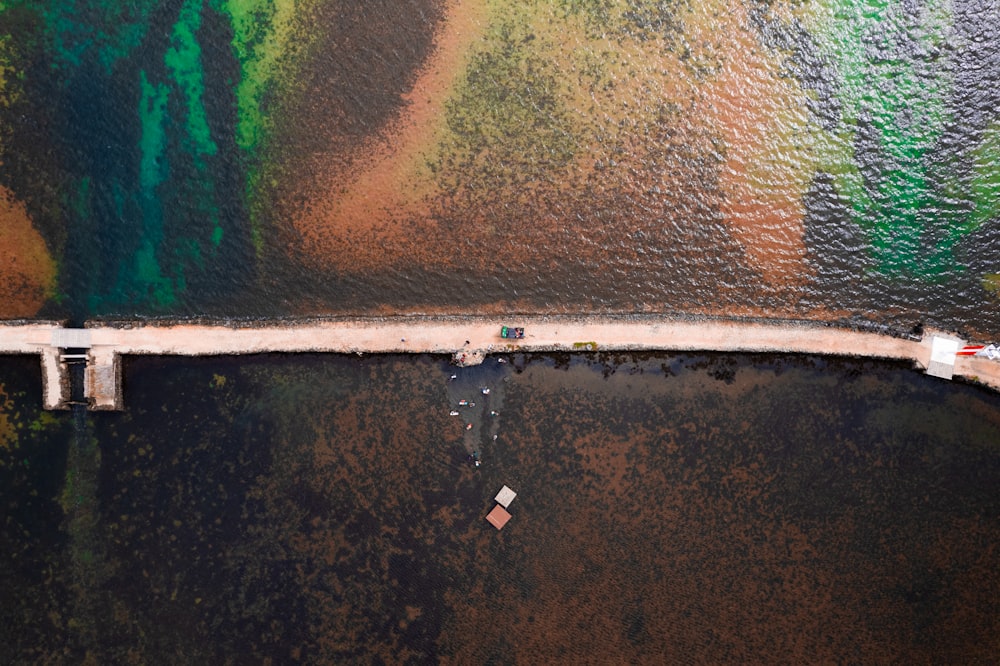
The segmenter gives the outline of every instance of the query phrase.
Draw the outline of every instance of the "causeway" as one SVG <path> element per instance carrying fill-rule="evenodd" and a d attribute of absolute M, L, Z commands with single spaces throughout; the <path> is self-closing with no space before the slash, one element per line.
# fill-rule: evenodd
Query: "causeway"
<path fill-rule="evenodd" d="M 7 322 L 0 325 L 0 354 L 39 354 L 43 373 L 43 405 L 50 410 L 70 407 L 69 363 L 85 362 L 83 395 L 90 410 L 118 410 L 124 407 L 121 377 L 122 356 L 161 355 L 194 356 L 319 352 L 350 354 L 413 353 L 448 354 L 458 363 L 472 364 L 491 354 L 514 352 L 671 351 L 762 352 L 829 355 L 910 361 L 915 369 L 949 380 L 954 374 L 1000 391 L 1000 363 L 983 357 L 955 356 L 966 342 L 952 333 L 928 330 L 921 335 L 892 335 L 878 327 L 860 330 L 810 321 L 718 319 L 643 315 L 628 316 L 553 315 L 504 318 L 469 316 L 406 316 L 296 321 L 227 321 L 187 323 L 129 322 L 97 322 L 81 328 L 68 328 L 59 322 Z M 499 334 L 501 325 L 525 327 L 524 339 L 502 339 Z"/>

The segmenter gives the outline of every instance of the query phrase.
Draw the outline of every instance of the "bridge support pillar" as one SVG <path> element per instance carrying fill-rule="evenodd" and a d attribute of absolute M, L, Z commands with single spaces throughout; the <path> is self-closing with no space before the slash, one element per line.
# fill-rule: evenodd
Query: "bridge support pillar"
<path fill-rule="evenodd" d="M 90 404 L 90 409 L 95 410 L 115 411 L 123 409 L 123 398 L 121 382 L 121 356 L 111 348 L 92 347 L 90 351 L 91 356 L 85 372 L 85 397 Z"/>
<path fill-rule="evenodd" d="M 43 388 L 43 408 L 50 410 L 64 410 L 70 408 L 71 396 L 70 378 L 66 364 L 61 361 L 59 348 L 52 347 L 44 347 L 40 353 L 41 361 Z"/>

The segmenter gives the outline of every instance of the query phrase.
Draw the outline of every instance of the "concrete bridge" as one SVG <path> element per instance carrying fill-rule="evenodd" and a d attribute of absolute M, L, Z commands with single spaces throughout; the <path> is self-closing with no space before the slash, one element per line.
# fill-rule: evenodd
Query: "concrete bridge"
<path fill-rule="evenodd" d="M 46 409 L 66 409 L 71 403 L 68 363 L 85 362 L 84 396 L 90 410 L 118 410 L 123 408 L 121 363 L 123 355 L 164 355 L 195 356 L 319 352 L 364 354 L 371 353 L 427 353 L 452 355 L 456 363 L 478 363 L 486 354 L 508 352 L 637 351 L 701 351 L 798 353 L 903 360 L 930 374 L 948 379 L 955 373 L 1000 391 L 1000 362 L 977 357 L 956 357 L 954 352 L 965 343 L 957 336 L 929 330 L 920 340 L 835 327 L 820 322 L 683 319 L 652 315 L 628 316 L 541 316 L 515 317 L 503 321 L 490 317 L 406 316 L 308 321 L 234 322 L 162 324 L 143 322 L 100 323 L 84 328 L 66 328 L 57 322 L 0 323 L 0 354 L 35 354 L 41 357 L 44 390 L 43 403 Z M 525 339 L 505 340 L 498 336 L 502 324 L 526 327 Z"/>

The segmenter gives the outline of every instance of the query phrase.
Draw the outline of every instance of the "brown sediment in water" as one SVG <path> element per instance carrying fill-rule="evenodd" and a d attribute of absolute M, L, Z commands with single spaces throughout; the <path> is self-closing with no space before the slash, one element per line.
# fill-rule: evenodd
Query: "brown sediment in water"
<path fill-rule="evenodd" d="M 569 262 L 603 265 L 619 273 L 647 273 L 668 281 L 679 267 L 705 261 L 719 274 L 758 271 L 771 283 L 801 282 L 801 203 L 793 198 L 803 177 L 792 178 L 795 164 L 781 171 L 793 184 L 783 189 L 754 181 L 757 172 L 747 166 L 766 150 L 760 143 L 774 121 L 795 109 L 794 86 L 777 81 L 774 58 L 742 56 L 752 39 L 745 30 L 736 31 L 746 43 L 716 45 L 717 34 L 704 33 L 708 8 L 684 12 L 693 55 L 683 60 L 665 36 L 647 39 L 591 34 L 582 24 L 549 8 L 524 9 L 510 27 L 513 52 L 502 50 L 503 38 L 493 33 L 483 42 L 488 64 L 510 56 L 513 69 L 538 78 L 511 84 L 508 95 L 533 95 L 542 84 L 556 106 L 542 109 L 537 119 L 552 124 L 545 140 L 570 141 L 565 147 L 531 144 L 538 154 L 497 154 L 503 143 L 490 146 L 494 120 L 463 107 L 451 110 L 468 127 L 490 126 L 471 149 L 445 125 L 446 104 L 457 104 L 456 87 L 469 74 L 470 51 L 489 16 L 484 2 L 449 3 L 433 51 L 406 97 L 409 103 L 395 119 L 349 151 L 350 158 L 317 165 L 323 185 L 304 187 L 304 204 L 292 213 L 308 266 L 358 274 L 400 265 L 478 271 L 506 262 L 545 270 Z M 756 102 L 750 123 L 725 98 L 748 94 L 742 79 L 750 79 L 752 93 L 781 98 Z M 574 146 L 571 162 L 534 163 L 535 159 Z M 728 161 L 720 165 L 716 137 L 722 132 Z M 701 69 L 724 67 L 699 81 Z"/>
<path fill-rule="evenodd" d="M 493 379 L 506 387 L 497 442 L 484 441 L 482 468 L 470 465 L 450 410 L 448 368 L 435 359 L 373 358 L 233 359 L 195 364 L 134 363 L 137 408 L 117 419 L 98 419 L 106 481 L 103 485 L 110 576 L 104 589 L 115 607 L 118 632 L 147 637 L 133 645 L 110 641 L 104 662 L 131 647 L 135 661 L 202 650 L 202 661 L 281 662 L 298 653 L 315 663 L 358 661 L 472 663 L 585 663 L 608 653 L 627 663 L 696 662 L 700 663 L 880 661 L 979 663 L 996 651 L 997 617 L 982 611 L 997 594 L 992 484 L 996 475 L 995 420 L 983 424 L 961 418 L 960 402 L 996 411 L 996 397 L 956 386 L 954 404 L 944 404 L 937 387 L 899 372 L 899 366 L 853 361 L 828 366 L 814 358 L 599 354 L 571 359 L 514 354 Z M 499 533 L 483 519 L 502 483 L 517 490 L 510 523 Z M 905 419 L 908 402 L 926 413 L 926 421 Z"/>
<path fill-rule="evenodd" d="M 811 182 L 810 137 L 805 93 L 794 79 L 782 74 L 779 56 L 760 43 L 741 4 L 722 1 L 696 4 L 682 13 L 683 34 L 674 45 L 661 39 L 616 44 L 622 72 L 600 106 L 603 115 L 623 127 L 620 145 L 625 146 L 618 169 L 603 169 L 599 175 L 584 167 L 600 189 L 624 191 L 639 214 L 659 221 L 710 228 L 714 220 L 699 209 L 719 208 L 724 226 L 740 248 L 726 247 L 728 238 L 696 245 L 696 252 L 717 253 L 760 274 L 771 287 L 799 287 L 807 280 L 802 199 Z M 587 165 L 614 157 L 603 153 L 602 147 L 594 146 L 580 155 Z M 666 100 L 673 107 L 672 115 L 648 113 Z M 644 227 L 638 218 L 630 223 L 635 229 Z M 608 136 L 607 125 L 597 134 Z"/>
<path fill-rule="evenodd" d="M 713 210 L 718 198 L 711 155 L 711 129 L 685 122 L 679 109 L 692 108 L 695 85 L 682 75 L 684 69 L 662 38 L 644 42 L 621 37 L 595 36 L 568 20 L 556 20 L 541 11 L 510 37 L 520 55 L 514 62 L 537 78 L 512 84 L 508 94 L 529 98 L 534 90 L 543 89 L 550 93 L 530 102 L 544 105 L 538 121 L 547 124 L 525 149 L 531 153 L 495 153 L 506 148 L 500 142 L 479 153 L 466 154 L 453 145 L 441 177 L 450 187 L 437 204 L 435 217 L 450 223 L 464 243 L 447 243 L 461 254 L 460 264 L 473 272 L 497 263 L 511 266 L 513 271 L 544 272 L 568 265 L 596 266 L 594 276 L 603 286 L 641 275 L 659 283 L 682 282 L 686 271 L 695 263 L 711 274 L 736 273 L 741 265 L 741 248 L 731 240 Z M 467 116 L 474 110 L 461 108 L 456 113 Z"/>
<path fill-rule="evenodd" d="M 436 189 L 425 165 L 444 117 L 444 105 L 470 50 L 480 35 L 486 20 L 486 3 L 482 0 L 448 0 L 439 32 L 435 37 L 433 51 L 421 68 L 411 89 L 403 97 L 406 109 L 353 151 L 359 156 L 347 169 L 324 170 L 317 178 L 319 195 L 313 196 L 303 211 L 293 217 L 292 222 L 298 233 L 309 264 L 349 266 L 354 270 L 371 270 L 385 264 L 387 249 L 406 252 L 408 261 L 429 262 L 442 257 L 426 240 L 436 232 L 427 200 Z"/>
<path fill-rule="evenodd" d="M 842 470 L 848 483 L 884 461 L 883 454 L 843 443 L 820 448 L 819 459 L 767 450 L 759 429 L 776 399 L 759 391 L 763 375 L 747 376 L 733 370 L 736 381 L 726 387 L 719 379 L 688 385 L 681 401 L 629 394 L 630 379 L 620 376 L 580 382 L 578 366 L 559 373 L 532 373 L 523 403 L 516 404 L 520 420 L 530 424 L 555 419 L 548 429 L 559 437 L 537 450 L 510 442 L 503 462 L 534 481 L 521 487 L 520 522 L 475 557 L 495 562 L 476 585 L 446 598 L 454 610 L 444 643 L 456 664 L 502 656 L 509 661 L 575 661 L 596 654 L 630 655 L 625 660 L 729 662 L 835 660 L 848 653 L 866 655 L 862 660 L 880 661 L 922 651 L 920 633 L 906 621 L 915 610 L 900 594 L 871 594 L 872 589 L 910 589 L 924 574 L 923 561 L 887 561 L 879 548 L 867 548 L 873 529 L 889 553 L 901 550 L 893 535 L 919 529 L 938 539 L 955 531 L 951 524 L 926 525 L 859 507 L 821 500 L 804 513 L 782 501 L 797 494 L 801 468 Z M 935 544 L 945 570 L 959 561 L 976 573 L 961 579 L 962 611 L 938 615 L 927 630 L 941 641 L 955 621 L 972 613 L 977 578 L 995 587 L 997 578 L 983 568 L 988 557 L 976 551 L 977 535 Z M 830 425 L 842 418 L 838 407 L 812 406 L 811 417 Z M 706 417 L 718 404 L 737 405 L 729 422 Z M 983 631 L 992 621 L 975 622 L 966 636 Z M 707 361 L 709 374 L 730 370 Z M 849 484 L 846 496 L 870 492 Z M 825 395 L 839 391 L 833 383 L 819 390 Z M 719 447 L 718 441 L 740 442 L 732 447 Z M 534 442 L 541 433 L 530 432 L 524 439 Z M 610 361 L 611 371 L 628 369 Z"/>
<path fill-rule="evenodd" d="M 749 25 L 745 6 L 737 1 L 721 0 L 714 3 L 698 3 L 698 15 L 687 24 L 696 42 L 709 45 L 720 34 L 726 35 L 728 42 L 716 45 L 717 52 L 705 55 L 716 60 L 718 69 L 709 79 L 701 101 L 701 110 L 710 126 L 719 128 L 725 143 L 725 160 L 719 175 L 723 196 L 722 207 L 727 224 L 744 249 L 748 262 L 773 286 L 798 286 L 806 282 L 803 197 L 810 186 L 813 172 L 809 151 L 811 142 L 805 93 L 795 79 L 781 72 L 779 56 L 764 46 Z"/>
<path fill-rule="evenodd" d="M 0 185 L 0 317 L 7 318 L 29 317 L 35 315 L 53 292 L 56 272 L 55 264 L 42 237 L 34 228 L 23 203 L 17 201 L 9 190 Z"/>

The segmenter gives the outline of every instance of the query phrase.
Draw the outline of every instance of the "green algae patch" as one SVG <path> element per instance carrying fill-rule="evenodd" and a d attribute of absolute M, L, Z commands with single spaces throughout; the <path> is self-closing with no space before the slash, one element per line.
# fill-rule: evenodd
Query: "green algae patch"
<path fill-rule="evenodd" d="M 0 11 L 26 9 L 38 18 L 40 34 L 47 43 L 47 52 L 55 68 L 74 69 L 90 58 L 101 65 L 104 72 L 110 74 L 117 63 L 138 50 L 149 30 L 151 14 L 160 3 L 155 0 L 136 0 L 128 2 L 31 2 L 16 0 L 0 6 Z"/>
<path fill-rule="evenodd" d="M 11 85 L 12 80 L 16 80 L 19 73 L 14 62 L 14 58 L 11 52 L 10 39 L 9 35 L 0 34 L 0 108 L 4 109 L 9 107 L 16 99 L 16 90 L 15 86 Z M 0 13 L 4 9 L 0 7 Z M 0 150 L 2 150 L 2 144 L 0 144 Z"/>
<path fill-rule="evenodd" d="M 312 0 L 215 0 L 213 7 L 228 18 L 232 31 L 231 44 L 234 56 L 239 65 L 240 76 L 234 87 L 237 115 L 234 131 L 236 144 L 248 158 L 243 197 L 250 211 L 250 241 L 258 257 L 262 256 L 265 244 L 261 219 L 267 206 L 261 191 L 269 164 L 259 154 L 277 124 L 280 113 L 276 108 L 288 87 L 294 85 L 296 67 L 322 32 L 303 28 L 302 19 L 310 14 Z M 217 245 L 222 239 L 220 227 L 212 239 Z"/>
<path fill-rule="evenodd" d="M 143 70 L 140 74 L 140 87 L 141 93 L 139 109 L 141 132 L 140 147 L 141 151 L 140 166 L 141 209 L 143 216 L 142 241 L 134 260 L 135 272 L 134 279 L 145 288 L 159 306 L 170 305 L 176 302 L 176 294 L 170 280 L 162 274 L 157 257 L 157 249 L 163 241 L 163 211 L 156 191 L 165 178 L 165 163 L 167 108 L 169 88 L 164 84 L 157 85 L 151 84 Z"/>
<path fill-rule="evenodd" d="M 983 277 L 982 284 L 984 289 L 995 297 L 1000 297 L 1000 273 L 996 273 L 992 274 L 988 274 Z"/>
<path fill-rule="evenodd" d="M 598 346 L 596 342 L 593 341 L 589 342 L 573 342 L 573 349 L 576 351 L 594 351 L 598 349 Z"/>
<path fill-rule="evenodd" d="M 963 231 L 973 231 L 986 222 L 1000 216 L 1000 120 L 995 120 L 986 128 L 982 141 L 972 153 L 973 172 L 970 187 L 970 195 L 973 206 L 973 211 Z"/>
<path fill-rule="evenodd" d="M 955 27 L 951 4 L 938 0 L 925 3 L 918 14 L 907 13 L 896 3 L 852 0 L 826 0 L 806 6 L 801 17 L 820 53 L 832 63 L 837 74 L 836 91 L 840 117 L 829 130 L 820 170 L 833 174 L 838 192 L 848 204 L 855 222 L 867 232 L 869 246 L 881 273 L 909 275 L 932 281 L 959 267 L 953 249 L 963 237 L 1000 213 L 997 193 L 1000 189 L 1000 145 L 996 122 L 990 125 L 978 147 L 952 146 L 945 135 L 956 119 L 950 101 L 956 89 L 947 36 Z M 945 164 L 969 161 L 973 166 L 969 180 Z M 926 53 L 945 54 L 928 60 Z M 873 34 L 881 35 L 873 45 Z M 900 45 L 913 44 L 907 51 Z"/>
<path fill-rule="evenodd" d="M 59 497 L 59 503 L 67 516 L 72 516 L 78 507 L 85 506 L 96 493 L 96 476 L 100 466 L 100 452 L 96 442 L 91 441 L 83 446 L 71 446 L 68 458 L 65 483 Z"/>
<path fill-rule="evenodd" d="M 42 411 L 37 414 L 39 415 L 28 425 L 29 430 L 36 433 L 44 432 L 59 425 L 60 421 L 51 411 Z"/>
<path fill-rule="evenodd" d="M 237 142 L 240 147 L 249 152 L 257 148 L 273 124 L 266 104 L 267 93 L 281 82 L 279 76 L 290 56 L 307 41 L 301 31 L 295 29 L 297 16 L 305 14 L 308 3 L 291 0 L 231 0 L 219 4 L 218 10 L 229 16 L 233 32 L 232 45 L 241 70 L 241 77 L 236 87 L 238 118 L 236 132 Z"/>
<path fill-rule="evenodd" d="M 67 544 L 71 599 L 68 609 L 71 614 L 68 625 L 79 642 L 91 649 L 97 649 L 105 632 L 108 615 L 105 605 L 108 597 L 102 589 L 109 572 L 106 562 L 105 534 L 100 517 L 99 482 L 101 458 L 98 442 L 88 433 L 77 433 L 77 441 L 69 446 L 65 481 L 59 501 L 64 513 L 64 528 L 68 538 Z"/>
<path fill-rule="evenodd" d="M 182 8 L 179 19 L 174 27 L 172 47 L 165 54 L 164 61 L 186 99 L 188 133 L 197 154 L 214 155 L 218 149 L 212 139 L 203 99 L 205 94 L 204 73 L 201 61 L 202 51 L 196 36 L 201 24 L 201 2 L 197 0 L 188 0 Z"/>
<path fill-rule="evenodd" d="M 155 85 L 150 82 L 145 71 L 140 71 L 140 97 L 139 112 L 141 128 L 140 151 L 140 184 L 146 195 L 152 194 L 151 190 L 161 183 L 164 178 L 163 169 L 160 165 L 165 148 L 165 137 L 164 124 L 169 91 L 165 85 Z"/>
<path fill-rule="evenodd" d="M 6 452 L 11 452 L 17 449 L 18 443 L 15 424 L 11 422 L 7 411 L 12 407 L 13 403 L 4 386 L 0 384 L 0 449 Z M 6 464 L 6 462 L 0 457 L 0 464 Z"/>
<path fill-rule="evenodd" d="M 536 181 L 553 179 L 557 172 L 570 164 L 577 150 L 577 140 L 564 99 L 558 71 L 538 40 L 529 38 L 533 33 L 527 17 L 518 22 L 502 23 L 486 38 L 487 48 L 474 55 L 454 96 L 446 105 L 446 116 L 449 135 L 441 162 L 455 165 L 456 182 L 445 183 L 446 187 L 460 184 L 471 189 L 501 185 L 527 185 Z"/>

